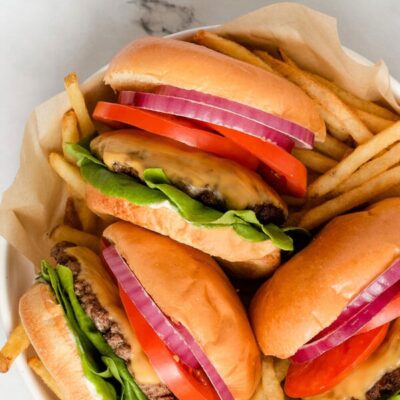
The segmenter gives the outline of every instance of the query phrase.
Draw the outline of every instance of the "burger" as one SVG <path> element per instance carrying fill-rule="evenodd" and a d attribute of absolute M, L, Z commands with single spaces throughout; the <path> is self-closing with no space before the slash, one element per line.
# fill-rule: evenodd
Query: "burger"
<path fill-rule="evenodd" d="M 78 160 L 82 175 L 88 185 L 86 200 L 88 205 L 95 213 L 114 216 L 162 234 L 207 253 L 239 276 L 250 278 L 265 276 L 279 265 L 281 251 L 293 251 L 293 241 L 290 235 L 291 229 L 286 227 L 287 207 L 280 195 L 284 193 L 299 196 L 305 196 L 307 174 L 304 166 L 289 153 L 294 145 L 311 148 L 314 140 L 324 140 L 325 126 L 313 101 L 297 87 L 282 77 L 195 44 L 164 38 L 142 38 L 125 47 L 111 62 L 103 80 L 118 94 L 116 102 L 98 102 L 92 117 L 114 129 L 92 138 L 86 138 L 83 143 L 68 146 L 68 152 Z"/>
<path fill-rule="evenodd" d="M 259 381 L 261 365 L 260 354 L 245 312 L 235 291 L 222 271 L 211 257 L 168 238 L 124 222 L 117 222 L 104 231 L 102 259 L 89 249 L 64 242 L 58 244 L 51 250 L 58 267 L 53 267 L 47 262 L 42 263 L 40 281 L 21 298 L 19 305 L 21 321 L 35 350 L 57 385 L 63 399 L 139 399 L 144 400 L 185 399 L 250 399 Z"/>
<path fill-rule="evenodd" d="M 289 260 L 259 290 L 252 301 L 250 313 L 253 326 L 260 348 L 264 354 L 291 361 L 284 385 L 286 395 L 292 398 L 353 400 L 366 400 L 395 399 L 400 385 L 400 198 L 392 198 L 377 203 L 363 211 L 337 217 L 325 226 L 308 247 Z"/>

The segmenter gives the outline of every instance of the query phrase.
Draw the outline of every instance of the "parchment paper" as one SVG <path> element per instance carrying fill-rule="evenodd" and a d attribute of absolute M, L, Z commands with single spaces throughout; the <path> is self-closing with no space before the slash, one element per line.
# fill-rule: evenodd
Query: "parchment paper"
<path fill-rule="evenodd" d="M 362 97 L 375 100 L 385 101 L 392 105 L 396 110 L 400 110 L 390 89 L 388 70 L 383 62 L 370 67 L 363 66 L 354 61 L 344 53 L 340 45 L 336 28 L 336 21 L 330 17 L 297 4 L 282 3 L 263 8 L 236 19 L 222 26 L 219 31 L 244 42 L 263 47 L 281 47 L 299 64 L 332 79 Z M 0 209 L 0 234 L 21 253 L 37 265 L 42 258 L 49 256 L 49 232 L 58 224 L 62 222 L 66 196 L 65 186 L 52 170 L 46 160 L 50 151 L 61 151 L 61 136 L 60 129 L 62 114 L 70 108 L 65 92 L 61 93 L 36 108 L 32 113 L 27 123 L 21 151 L 21 165 L 14 183 L 4 194 Z M 82 86 L 90 109 L 100 99 L 109 98 L 111 91 L 102 84 L 104 68 L 89 78 Z"/>

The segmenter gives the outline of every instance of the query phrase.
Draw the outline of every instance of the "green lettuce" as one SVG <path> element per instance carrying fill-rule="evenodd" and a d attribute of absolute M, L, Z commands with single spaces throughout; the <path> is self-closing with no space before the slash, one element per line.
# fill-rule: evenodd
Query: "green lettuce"
<path fill-rule="evenodd" d="M 68 325 L 74 337 L 81 360 L 84 373 L 87 379 L 91 382 L 99 396 L 106 400 L 122 399 L 123 400 L 146 400 L 147 398 L 136 384 L 124 361 L 117 356 L 82 308 L 74 292 L 73 277 L 72 271 L 67 267 L 59 265 L 54 270 L 46 261 L 42 261 L 41 268 L 41 278 L 50 285 L 55 295 L 58 302 L 63 308 Z"/>
<path fill-rule="evenodd" d="M 171 184 L 163 170 L 159 168 L 152 168 L 144 170 L 144 184 L 131 177 L 111 171 L 86 148 L 78 144 L 66 144 L 66 151 L 76 159 L 82 175 L 85 180 L 105 195 L 116 198 L 122 198 L 134 204 L 142 206 L 161 203 L 167 201 L 178 211 L 181 216 L 194 225 L 204 226 L 210 228 L 220 226 L 231 226 L 237 234 L 250 241 L 256 242 L 270 239 L 276 247 L 288 251 L 293 251 L 293 240 L 287 233 L 297 228 L 280 228 L 273 224 L 261 224 L 253 210 L 230 210 L 225 213 L 206 206 L 191 197 Z"/>

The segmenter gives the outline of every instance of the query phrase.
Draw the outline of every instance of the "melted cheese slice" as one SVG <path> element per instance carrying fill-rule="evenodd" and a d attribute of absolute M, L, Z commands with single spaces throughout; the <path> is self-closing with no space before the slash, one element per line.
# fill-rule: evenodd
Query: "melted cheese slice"
<path fill-rule="evenodd" d="M 398 319 L 392 325 L 388 334 L 383 343 L 375 353 L 365 362 L 359 366 L 341 382 L 330 391 L 322 395 L 308 398 L 310 400 L 349 400 L 353 398 L 360 400 L 366 400 L 366 393 L 383 375 L 400 367 L 400 319 Z"/>
<path fill-rule="evenodd" d="M 227 209 L 240 210 L 263 204 L 271 204 L 283 209 L 286 216 L 287 210 L 279 197 L 263 180 L 259 175 L 236 163 L 195 149 L 172 140 L 162 137 L 145 133 L 138 130 L 125 130 L 102 134 L 91 142 L 91 148 L 112 171 L 115 162 L 133 169 L 143 181 L 144 170 L 148 168 L 162 168 L 172 183 L 192 196 L 196 196 L 204 190 L 212 191 L 217 197 L 225 203 Z"/>
<path fill-rule="evenodd" d="M 67 254 L 76 258 L 82 268 L 77 278 L 87 281 L 91 286 L 94 293 L 97 297 L 104 308 L 118 325 L 122 334 L 131 347 L 132 353 L 129 368 L 138 383 L 145 384 L 157 384 L 161 383 L 158 377 L 142 349 L 138 340 L 126 316 L 121 303 L 118 291 L 105 270 L 98 256 L 90 250 L 86 248 L 77 246 L 79 247 L 71 247 L 66 249 Z"/>

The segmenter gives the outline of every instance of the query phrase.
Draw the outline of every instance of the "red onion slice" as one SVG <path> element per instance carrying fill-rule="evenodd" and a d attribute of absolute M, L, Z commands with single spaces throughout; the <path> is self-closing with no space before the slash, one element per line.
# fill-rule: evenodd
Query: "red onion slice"
<path fill-rule="evenodd" d="M 299 349 L 296 354 L 291 358 L 293 362 L 301 363 L 313 360 L 332 348 L 337 346 L 345 341 L 358 332 L 398 294 L 400 293 L 400 260 L 397 260 L 385 271 L 379 276 L 355 298 L 351 301 L 335 321 L 308 343 Z"/>
<path fill-rule="evenodd" d="M 114 246 L 108 246 L 102 253 L 105 260 L 115 276 L 119 283 L 149 324 L 168 347 L 172 353 L 177 355 L 183 363 L 189 367 L 194 369 L 199 367 L 199 363 L 195 357 L 190 347 L 180 333 L 173 324 L 163 313 L 151 298 L 137 279 L 131 270 L 117 251 Z"/>
<path fill-rule="evenodd" d="M 193 90 L 188 90 L 171 86 L 164 85 L 157 88 L 156 93 L 171 96 L 178 97 L 210 105 L 236 113 L 258 122 L 286 135 L 296 142 L 296 146 L 310 149 L 313 147 L 314 139 L 314 134 L 309 130 L 293 122 L 272 114 L 260 110 L 231 100 Z"/>
<path fill-rule="evenodd" d="M 172 323 L 159 308 L 141 284 L 135 275 L 118 252 L 114 246 L 109 246 L 103 250 L 102 254 L 108 265 L 117 279 L 120 285 L 152 328 L 164 342 L 174 355 L 175 354 L 188 366 L 195 369 L 201 366 L 212 384 L 221 400 L 234 400 L 234 399 L 227 386 L 214 367 L 188 330 L 183 325 Z"/>
<path fill-rule="evenodd" d="M 183 117 L 224 126 L 256 137 L 260 139 L 269 141 L 289 152 L 293 149 L 294 143 L 292 139 L 280 132 L 264 124 L 233 112 L 210 105 L 182 98 L 151 93 L 127 91 L 122 91 L 119 97 L 119 103 L 126 105 L 131 105 L 139 108 Z"/>

